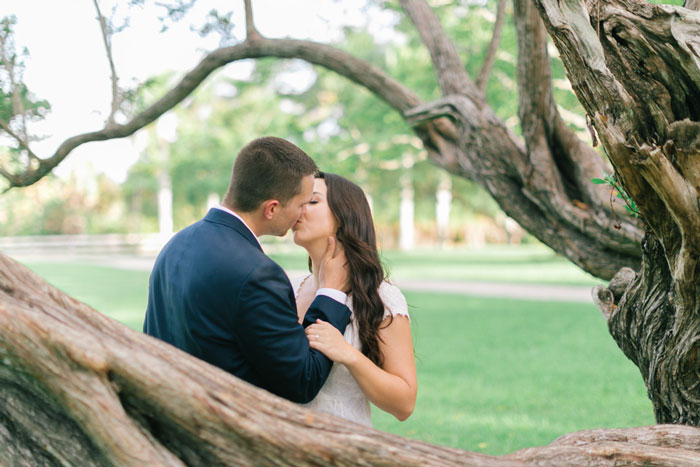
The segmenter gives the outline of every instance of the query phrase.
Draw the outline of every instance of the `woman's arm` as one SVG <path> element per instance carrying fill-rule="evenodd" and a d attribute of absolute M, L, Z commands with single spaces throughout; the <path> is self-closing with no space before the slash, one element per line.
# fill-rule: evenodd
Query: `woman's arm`
<path fill-rule="evenodd" d="M 305 329 L 311 347 L 320 351 L 333 361 L 345 365 L 349 370 L 368 399 L 379 408 L 394 415 L 400 421 L 407 419 L 414 410 L 417 392 L 417 383 L 410 324 L 406 316 L 396 315 L 388 326 L 380 327 L 379 334 L 381 338 L 379 345 L 384 358 L 382 369 L 376 365 L 359 351 L 346 342 L 342 335 L 332 326 L 320 320 Z"/>

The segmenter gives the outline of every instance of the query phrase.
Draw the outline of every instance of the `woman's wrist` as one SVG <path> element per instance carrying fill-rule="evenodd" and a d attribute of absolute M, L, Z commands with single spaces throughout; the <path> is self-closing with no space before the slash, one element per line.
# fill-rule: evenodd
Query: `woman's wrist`
<path fill-rule="evenodd" d="M 351 368 L 357 364 L 362 356 L 361 352 L 352 346 L 348 344 L 348 351 L 344 360 L 342 364 L 349 368 Z"/>

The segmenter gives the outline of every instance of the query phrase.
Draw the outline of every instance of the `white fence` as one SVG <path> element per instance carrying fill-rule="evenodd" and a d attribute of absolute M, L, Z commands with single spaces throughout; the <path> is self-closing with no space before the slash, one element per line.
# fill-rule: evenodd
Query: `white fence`
<path fill-rule="evenodd" d="M 46 235 L 7 237 L 0 237 L 0 252 L 12 257 L 17 256 L 25 257 L 77 255 L 93 256 L 116 255 L 155 257 L 171 236 L 154 233 L 148 234 L 132 234 L 95 234 L 67 235 Z M 293 244 L 290 235 L 283 238 L 271 237 L 263 237 L 263 247 L 266 253 L 294 251 L 300 251 L 300 247 Z"/>
<path fill-rule="evenodd" d="M 155 234 L 103 234 L 101 235 L 54 235 L 7 237 L 0 237 L 0 251 L 10 256 L 17 255 L 25 255 L 80 254 L 117 254 L 140 255 L 155 255 L 170 238 Z"/>

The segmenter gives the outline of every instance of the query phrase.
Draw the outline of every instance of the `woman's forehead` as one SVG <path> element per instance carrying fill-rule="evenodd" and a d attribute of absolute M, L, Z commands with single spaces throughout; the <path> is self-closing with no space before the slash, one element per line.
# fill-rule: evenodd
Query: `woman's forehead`
<path fill-rule="evenodd" d="M 313 191 L 315 193 L 326 194 L 327 192 L 327 187 L 324 179 L 318 178 L 316 178 L 314 182 L 314 186 Z"/>

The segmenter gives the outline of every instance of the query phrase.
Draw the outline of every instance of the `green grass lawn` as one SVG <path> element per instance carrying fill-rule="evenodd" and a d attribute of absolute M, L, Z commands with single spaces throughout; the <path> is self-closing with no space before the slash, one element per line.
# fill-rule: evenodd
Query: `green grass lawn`
<path fill-rule="evenodd" d="M 638 369 L 622 354 L 609 335 L 603 318 L 593 305 L 463 297 L 455 295 L 406 292 L 412 314 L 419 382 L 419 395 L 414 415 L 402 423 L 374 408 L 373 417 L 378 429 L 433 443 L 493 454 L 502 454 L 526 447 L 546 444 L 564 433 L 583 429 L 647 425 L 655 422 Z M 146 300 L 149 273 L 70 263 L 31 263 L 30 267 L 59 288 L 134 329 L 141 329 Z M 396 269 L 419 271 L 420 253 L 398 260 Z M 518 261 L 517 255 L 504 255 L 501 268 L 509 268 Z M 538 267 L 531 259 L 521 258 L 524 269 Z M 480 260 L 473 255 L 472 264 L 476 269 Z M 303 255 L 296 255 L 296 261 L 303 260 Z M 445 262 L 454 258 L 445 254 Z"/>
<path fill-rule="evenodd" d="M 77 299 L 86 303 L 101 312 L 136 330 L 141 330 L 147 302 L 148 284 L 150 272 L 119 269 L 108 267 L 71 263 L 28 263 L 30 268 L 53 285 Z"/>
<path fill-rule="evenodd" d="M 455 281 L 461 280 L 570 285 L 595 285 L 603 282 L 579 269 L 568 260 L 556 254 L 550 249 L 541 245 L 523 245 L 521 246 L 485 246 L 477 249 L 437 250 L 416 250 L 408 252 L 390 251 L 383 252 L 382 259 L 392 277 L 403 279 L 416 279 L 425 278 Z M 306 270 L 307 257 L 302 249 L 293 249 L 282 252 L 274 252 L 269 255 L 287 270 Z"/>
<path fill-rule="evenodd" d="M 374 408 L 373 419 L 378 429 L 433 443 L 493 454 L 505 454 L 526 447 L 547 444 L 564 433 L 585 429 L 636 426 L 654 424 L 651 405 L 638 370 L 622 353 L 609 335 L 603 318 L 593 305 L 477 298 L 406 292 L 407 301 L 413 306 L 413 329 L 419 381 L 419 396 L 414 414 L 405 422 L 398 422 L 389 415 Z"/>

